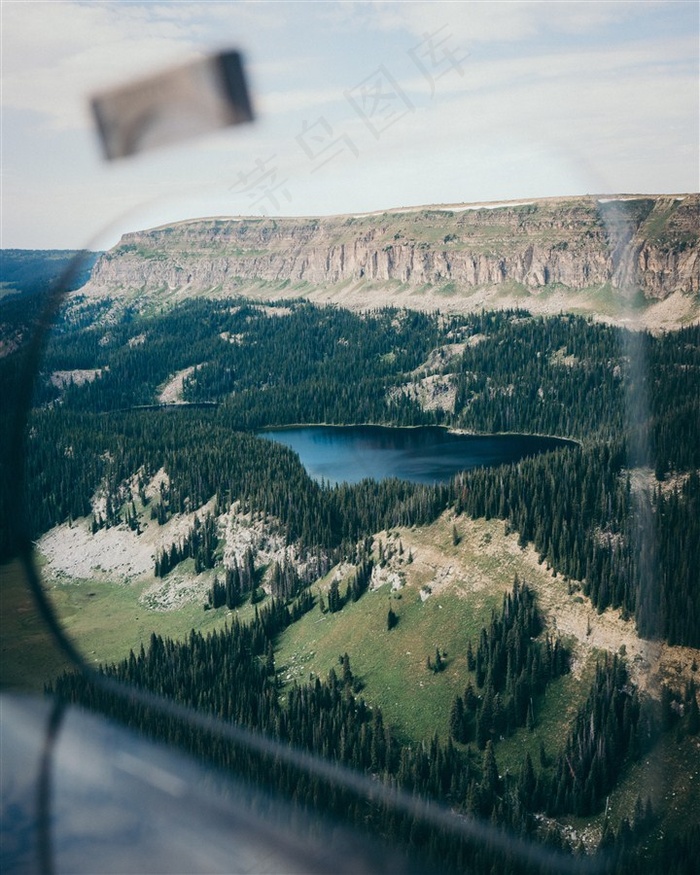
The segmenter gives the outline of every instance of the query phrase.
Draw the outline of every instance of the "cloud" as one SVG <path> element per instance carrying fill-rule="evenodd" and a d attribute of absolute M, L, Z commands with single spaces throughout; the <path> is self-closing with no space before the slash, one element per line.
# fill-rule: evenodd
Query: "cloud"
<path fill-rule="evenodd" d="M 432 0 L 417 2 L 393 2 L 389 0 L 375 0 L 375 2 L 346 2 L 329 5 L 323 4 L 321 14 L 329 23 L 338 28 L 364 29 L 370 27 L 391 31 L 407 31 L 420 38 L 447 24 L 453 37 L 465 40 L 471 44 L 520 42 L 555 32 L 581 34 L 594 32 L 604 26 L 632 19 L 640 13 L 639 7 L 627 2 L 580 2 L 524 2 L 520 0 L 502 0 L 498 3 L 487 0 L 465 3 L 443 2 Z"/>
<path fill-rule="evenodd" d="M 138 200 L 157 196 L 185 183 L 193 194 L 202 191 L 202 213 L 206 213 L 204 189 L 218 189 L 211 211 L 226 213 L 250 212 L 247 199 L 230 190 L 240 173 L 274 154 L 280 179 L 288 179 L 294 198 L 288 211 L 307 213 L 379 209 L 397 204 L 531 196 L 610 188 L 666 191 L 697 187 L 698 121 L 697 44 L 683 4 L 563 3 L 155 3 L 71 2 L 3 3 L 4 225 L 15 243 L 80 245 L 91 231 Z M 245 51 L 260 119 L 258 123 L 108 168 L 100 162 L 89 128 L 86 97 L 100 88 L 226 46 L 239 46 Z M 383 63 L 416 108 L 375 138 L 345 98 L 344 91 L 358 88 Z M 408 51 L 441 26 L 457 49 L 468 54 L 458 71 L 451 69 L 431 87 Z M 335 138 L 350 137 L 358 155 L 348 149 L 321 168 L 296 141 L 304 120 L 312 124 L 323 115 Z"/>
<path fill-rule="evenodd" d="M 172 23 L 163 23 L 155 35 L 145 27 L 141 7 L 96 4 L 88 6 L 78 3 L 4 4 L 3 109 L 24 109 L 39 114 L 50 129 L 65 130 L 88 126 L 87 98 L 102 87 L 127 80 L 138 70 L 144 73 L 170 63 L 182 63 L 198 53 L 185 29 Z"/>
<path fill-rule="evenodd" d="M 136 75 L 145 76 L 171 65 L 181 64 L 218 48 L 244 48 L 263 33 L 272 34 L 283 28 L 286 16 L 280 10 L 275 15 L 268 4 L 132 3 L 107 2 L 86 3 L 72 2 L 2 4 L 3 44 L 3 108 L 29 110 L 38 114 L 50 130 L 84 128 L 89 124 L 85 104 L 92 94 L 106 87 L 130 81 Z M 264 75 L 286 67 L 271 60 L 256 67 Z"/>

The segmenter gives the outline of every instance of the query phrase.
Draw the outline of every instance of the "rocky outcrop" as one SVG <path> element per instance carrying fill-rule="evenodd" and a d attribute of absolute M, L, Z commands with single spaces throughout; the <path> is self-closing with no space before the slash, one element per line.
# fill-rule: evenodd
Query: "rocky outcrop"
<path fill-rule="evenodd" d="M 698 250 L 700 195 L 587 197 L 535 200 L 525 203 L 482 204 L 400 210 L 378 214 L 316 218 L 272 218 L 200 219 L 124 235 L 119 244 L 100 258 L 83 293 L 116 295 L 134 293 L 145 295 L 239 294 L 254 284 L 292 297 L 320 288 L 331 294 L 349 286 L 379 291 L 383 288 L 415 293 L 436 289 L 457 299 L 475 289 L 514 289 L 535 296 L 546 290 L 583 290 L 608 286 L 624 297 L 641 294 L 648 299 L 662 300 L 675 293 L 696 297 L 700 294 L 700 261 Z"/>

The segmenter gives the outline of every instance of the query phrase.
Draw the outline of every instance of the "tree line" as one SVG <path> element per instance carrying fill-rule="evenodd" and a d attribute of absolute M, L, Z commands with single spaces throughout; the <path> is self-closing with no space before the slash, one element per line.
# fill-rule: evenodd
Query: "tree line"
<path fill-rule="evenodd" d="M 639 698 L 619 656 L 599 663 L 589 697 L 576 714 L 569 737 L 553 763 L 542 754 L 539 771 L 527 754 L 518 775 L 502 775 L 497 762 L 498 736 L 488 737 L 481 753 L 475 745 L 439 741 L 438 736 L 419 744 L 402 742 L 385 721 L 379 708 L 369 706 L 359 694 L 363 682 L 354 675 L 349 654 L 343 654 L 326 678 L 282 687 L 275 661 L 275 641 L 283 630 L 314 606 L 308 589 L 290 602 L 271 598 L 247 624 L 234 617 L 226 630 L 201 635 L 193 631 L 185 641 L 177 642 L 154 634 L 147 645 L 118 664 L 100 668 L 107 675 L 173 698 L 179 702 L 365 773 L 421 797 L 437 799 L 463 813 L 487 819 L 518 834 L 565 848 L 559 833 L 542 828 L 536 815 L 589 814 L 599 810 L 625 765 L 644 753 L 668 725 Z M 399 813 L 386 803 L 372 803 L 274 757 L 264 757 L 140 704 L 132 704 L 92 684 L 84 674 L 66 673 L 48 690 L 65 700 L 93 707 L 163 740 L 176 744 L 251 783 L 252 794 L 270 792 L 292 799 L 300 811 L 322 811 L 412 850 L 445 871 L 504 872 L 540 872 L 487 843 L 470 842 L 427 826 L 419 818 Z M 541 630 L 541 622 L 529 588 L 516 580 L 501 609 L 479 636 L 480 665 L 486 668 L 485 685 L 510 686 L 514 675 L 507 670 L 515 661 L 526 667 L 531 661 L 526 654 L 539 644 L 526 633 Z M 632 820 L 627 819 L 618 826 L 624 852 L 616 855 L 615 864 L 620 866 L 639 850 L 634 840 L 647 833 L 656 816 L 648 804 L 638 800 Z M 566 665 L 549 641 L 550 667 L 540 667 L 538 684 L 548 681 Z M 601 841 L 604 847 L 612 841 L 609 827 Z M 668 704 L 669 714 L 678 712 Z"/>
<path fill-rule="evenodd" d="M 553 639 L 546 635 L 543 642 L 536 640 L 541 631 L 541 622 L 532 591 L 516 578 L 512 592 L 504 594 L 501 616 L 493 614 L 489 628 L 482 628 L 475 654 L 469 641 L 466 657 L 468 670 L 473 672 L 479 695 L 470 680 L 463 696 L 455 696 L 450 715 L 450 733 L 455 740 L 464 743 L 474 741 L 479 749 L 485 749 L 487 742 L 512 735 L 519 727 L 526 726 L 532 730 L 535 725 L 535 706 L 550 681 L 568 672 L 570 654 L 559 638 Z"/>
<path fill-rule="evenodd" d="M 610 604 L 635 618 L 641 634 L 698 647 L 696 563 L 700 533 L 700 483 L 700 330 L 697 326 L 658 337 L 601 325 L 574 315 L 535 319 L 523 311 L 447 316 L 384 309 L 363 315 L 291 301 L 279 315 L 245 301 L 195 301 L 150 318 L 129 314 L 115 325 L 60 324 L 47 352 L 44 369 L 101 368 L 101 378 L 68 388 L 58 402 L 33 410 L 27 440 L 27 514 L 31 538 L 61 522 L 92 514 L 91 498 L 101 489 L 108 510 L 94 525 L 138 524 L 128 483 L 136 472 L 142 484 L 164 467 L 168 486 L 152 507 L 158 521 L 199 508 L 214 495 L 222 512 L 238 499 L 247 508 L 270 513 L 284 525 L 288 542 L 338 558 L 349 554 L 357 541 L 383 528 L 429 523 L 449 506 L 470 515 L 500 518 L 561 575 L 584 581 L 586 592 L 601 611 Z M 526 459 L 516 465 L 465 473 L 448 485 L 428 488 L 394 480 L 328 488 L 312 482 L 291 450 L 259 441 L 247 430 L 263 425 L 322 420 L 335 422 L 444 423 L 479 431 L 514 429 L 529 432 L 551 431 L 582 440 L 582 448 Z M 423 362 L 441 345 L 455 353 L 442 355 L 442 370 L 456 384 L 453 410 L 424 410 L 404 387 L 421 379 Z M 218 410 L 122 411 L 154 396 L 159 385 L 180 368 L 198 365 L 184 391 L 193 400 L 222 400 Z M 630 469 L 643 464 L 677 485 L 637 490 Z M 0 360 L 0 380 L 10 394 L 22 356 L 22 346 Z M 1 554 L 11 556 L 10 526 L 2 525 Z M 218 390 L 210 380 L 218 369 L 229 374 L 229 382 Z M 12 498 L 3 489 L 1 517 L 14 513 Z M 7 422 L 0 429 L 8 439 Z"/>

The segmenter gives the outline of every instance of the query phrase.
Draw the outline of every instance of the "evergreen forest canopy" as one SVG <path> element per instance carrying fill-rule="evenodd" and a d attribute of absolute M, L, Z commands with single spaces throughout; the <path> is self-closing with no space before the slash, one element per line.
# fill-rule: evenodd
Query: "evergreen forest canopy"
<path fill-rule="evenodd" d="M 478 697 L 471 682 L 452 708 L 448 743 L 440 743 L 437 733 L 428 744 L 406 745 L 395 736 L 379 708 L 371 708 L 359 694 L 362 688 L 346 652 L 324 682 L 295 683 L 283 696 L 274 658 L 274 638 L 315 605 L 307 592 L 287 605 L 277 598 L 255 613 L 254 622 L 242 625 L 236 616 L 230 629 L 204 637 L 194 633 L 180 643 L 153 634 L 147 649 L 103 670 L 106 676 L 172 697 L 180 702 L 333 761 L 367 773 L 400 790 L 449 804 L 458 813 L 490 820 L 531 841 L 536 838 L 558 850 L 571 851 L 554 829 L 542 831 L 541 815 L 591 814 L 599 811 L 624 766 L 644 754 L 658 739 L 665 721 L 676 721 L 669 700 L 660 707 L 650 702 L 641 703 L 635 689 L 627 685 L 627 672 L 616 655 L 599 664 L 588 699 L 581 705 L 561 754 L 553 758 L 542 748 L 537 769 L 527 753 L 518 775 L 500 775 L 495 750 L 498 736 L 533 720 L 532 708 L 548 683 L 569 669 L 569 654 L 558 639 L 536 640 L 542 622 L 530 590 L 516 579 L 511 592 L 504 595 L 501 610 L 481 632 L 478 643 L 467 642 L 466 659 L 475 675 Z M 331 815 L 407 849 L 420 863 L 409 871 L 534 873 L 554 871 L 550 865 L 527 862 L 498 841 L 470 841 L 447 829 L 429 829 L 419 816 L 394 809 L 391 802 L 366 800 L 277 758 L 265 757 L 211 736 L 194 726 L 184 726 L 154 709 L 121 700 L 78 673 L 61 676 L 49 691 L 62 698 L 107 713 L 158 738 L 181 744 L 204 759 L 249 781 L 255 807 L 267 788 L 292 799 L 301 810 Z M 617 834 L 609 827 L 600 848 L 607 851 L 620 838 L 614 854 L 606 854 L 594 870 L 623 874 L 631 864 L 656 866 L 661 858 L 647 848 L 640 853 L 637 843 L 646 838 L 658 819 L 649 800 L 637 799 L 632 820 L 624 819 Z M 663 857 L 671 872 L 682 872 L 688 855 L 685 847 Z M 690 691 L 697 710 L 678 730 L 696 735 L 700 728 L 694 689 Z M 460 744 L 474 724 L 480 753 Z"/>
<path fill-rule="evenodd" d="M 367 772 L 410 792 L 448 802 L 455 809 L 560 845 L 560 834 L 542 829 L 542 819 L 598 813 L 622 769 L 645 753 L 668 730 L 695 736 L 700 729 L 695 688 L 656 704 L 640 699 L 618 657 L 600 662 L 588 700 L 581 706 L 559 753 L 542 751 L 539 764 L 526 757 L 518 775 L 500 776 L 496 759 L 499 739 L 533 723 L 543 689 L 569 671 L 569 653 L 561 641 L 540 636 L 542 622 L 528 586 L 516 580 L 501 609 L 461 655 L 472 680 L 451 705 L 448 740 L 409 747 L 396 738 L 378 710 L 365 704 L 346 653 L 327 680 L 291 687 L 282 698 L 274 660 L 275 639 L 315 605 L 307 584 L 343 558 L 358 568 L 344 599 L 336 589 L 329 592 L 330 613 L 363 596 L 371 573 L 370 536 L 384 529 L 432 522 L 447 508 L 472 517 L 499 518 L 562 576 L 580 580 L 599 611 L 612 604 L 634 620 L 641 635 L 700 648 L 697 558 L 700 528 L 700 327 L 658 337 L 603 325 L 577 316 L 533 317 L 523 310 L 457 316 L 384 309 L 362 314 L 296 301 L 264 306 L 244 300 L 192 301 L 147 317 L 125 310 L 120 320 L 101 320 L 110 303 L 83 301 L 62 312 L 45 355 L 29 422 L 26 459 L 28 524 L 34 539 L 58 523 L 91 515 L 95 490 L 105 490 L 105 514 L 92 518 L 93 527 L 138 523 L 134 501 L 143 502 L 144 485 L 162 468 L 169 476 L 150 508 L 158 523 L 214 500 L 214 515 L 234 504 L 275 518 L 313 571 L 307 580 L 288 564 L 273 568 L 271 594 L 249 623 L 179 643 L 153 635 L 147 648 L 103 672 Z M 330 487 L 311 481 L 294 452 L 252 434 L 267 426 L 320 422 L 337 424 L 440 425 L 482 433 L 506 431 L 572 437 L 580 445 L 493 469 L 465 471 L 443 486 L 420 486 L 396 480 Z M 394 813 L 348 799 L 342 793 L 181 726 L 140 706 L 127 707 L 77 675 L 59 680 L 53 692 L 119 716 L 161 738 L 176 741 L 263 786 L 290 787 L 297 803 L 337 811 L 460 871 L 535 871 L 482 846 L 466 845 Z M 650 850 L 639 844 L 655 823 L 655 812 L 640 798 L 632 819 L 604 832 L 602 845 L 617 844 L 610 871 L 662 864 L 667 872 L 682 872 L 700 838 L 691 832 L 679 843 Z M 220 564 L 213 518 L 204 517 L 176 550 L 157 557 L 156 574 L 165 575 L 186 549 L 203 568 Z M 251 556 L 211 587 L 210 609 L 258 596 Z M 0 391 L 11 399 L 26 350 L 21 344 L 0 360 Z M 159 392 L 174 374 L 185 372 L 182 404 L 160 405 Z M 16 548 L 7 535 L 13 497 L 2 491 L 3 557 Z M 2 312 L 4 324 L 32 322 L 16 303 Z M 448 387 L 440 404 L 424 403 L 433 385 Z M 70 375 L 62 386 L 48 379 L 56 372 Z M 439 650 L 429 670 L 443 669 Z M 389 612 L 386 635 L 395 627 Z"/>
<path fill-rule="evenodd" d="M 158 519 L 199 507 L 215 495 L 220 509 L 239 499 L 245 508 L 274 515 L 304 552 L 351 556 L 357 541 L 387 527 L 431 522 L 448 506 L 475 517 L 501 518 L 561 574 L 580 579 L 599 611 L 612 604 L 635 618 L 641 635 L 700 647 L 700 588 L 696 587 L 700 453 L 700 328 L 692 327 L 658 337 L 604 325 L 577 316 L 533 317 L 523 310 L 457 316 L 384 309 L 364 314 L 299 302 L 262 306 L 243 300 L 193 300 L 148 318 L 125 312 L 120 321 L 103 324 L 98 317 L 109 302 L 88 303 L 63 311 L 46 354 L 30 423 L 27 464 L 27 507 L 32 538 L 61 522 L 91 514 L 91 498 L 100 485 L 107 491 L 107 511 L 99 526 L 127 518 L 127 481 L 137 473 L 141 485 L 163 467 L 170 478 L 157 506 Z M 551 434 L 580 440 L 579 448 L 550 453 L 511 465 L 462 473 L 446 486 L 421 487 L 398 480 L 329 487 L 312 482 L 291 450 L 254 437 L 255 428 L 298 423 L 441 425 L 473 431 Z M 420 394 L 428 376 L 452 387 L 454 402 L 440 406 L 421 403 Z M 157 406 L 158 391 L 173 375 L 184 370 L 183 405 Z M 3 397 L 11 398 L 22 356 L 22 348 L 0 360 Z M 47 378 L 54 372 L 91 372 L 95 379 L 56 386 Z M 635 488 L 631 471 L 651 468 L 660 482 L 646 490 Z M 1 554 L 12 554 L 12 545 L 5 542 Z M 4 494 L 3 514 L 12 513 Z"/>

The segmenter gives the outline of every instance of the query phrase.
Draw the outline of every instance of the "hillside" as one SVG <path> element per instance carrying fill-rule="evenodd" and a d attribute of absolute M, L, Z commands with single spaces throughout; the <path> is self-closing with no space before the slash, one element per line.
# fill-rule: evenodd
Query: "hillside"
<path fill-rule="evenodd" d="M 487 307 L 525 306 L 535 313 L 568 310 L 595 314 L 607 320 L 668 329 L 700 318 L 700 264 L 698 246 L 700 195 L 679 195 L 552 198 L 519 202 L 396 209 L 378 214 L 313 218 L 221 218 L 197 219 L 123 235 L 119 244 L 99 259 L 84 293 L 138 301 L 139 309 L 192 296 L 220 297 L 238 295 L 278 299 L 303 296 L 315 301 L 332 302 L 356 309 L 389 305 L 463 313 Z"/>
<path fill-rule="evenodd" d="M 58 321 L 44 358 L 28 429 L 26 523 L 39 550 L 43 582 L 68 633 L 103 671 L 288 742 L 479 818 L 580 851 L 610 844 L 613 828 L 622 854 L 662 854 L 662 836 L 678 836 L 697 812 L 699 609 L 695 562 L 700 522 L 699 336 L 697 325 L 654 337 L 570 315 L 531 316 L 525 309 L 452 315 L 383 308 L 361 313 L 296 301 L 190 298 L 170 306 L 112 309 L 114 298 L 84 299 Z M 463 470 L 448 483 L 429 486 L 385 478 L 335 486 L 315 482 L 288 447 L 255 436 L 261 427 L 307 422 L 446 426 L 459 431 L 563 435 L 576 439 L 575 446 L 498 467 Z M 3 634 L 3 682 L 40 684 L 63 666 L 37 639 L 38 622 L 11 571 L 2 594 L 15 625 Z M 132 714 L 119 702 L 104 701 L 107 713 L 175 742 L 145 715 Z M 79 675 L 55 680 L 61 696 L 90 705 L 93 694 Z M 9 349 L 0 362 L 1 383 L 11 391 L 23 349 Z M 458 846 L 432 847 L 442 871 L 464 871 Z M 325 812 L 334 801 L 312 781 L 296 801 L 316 800 Z M 4 494 L 2 532 L 12 532 L 18 504 Z M 193 734 L 186 742 L 189 752 L 210 756 L 212 745 Z M 616 871 L 660 871 L 652 858 L 638 867 L 625 857 Z M 407 822 L 398 837 L 406 843 L 418 828 Z M 489 863 L 469 871 L 514 871 Z M 274 769 L 264 776 L 297 788 Z M 642 380 L 631 355 L 635 352 L 645 363 Z M 246 752 L 243 768 L 258 768 Z"/>

